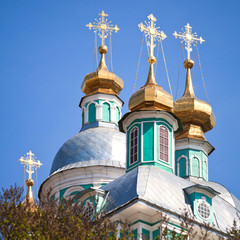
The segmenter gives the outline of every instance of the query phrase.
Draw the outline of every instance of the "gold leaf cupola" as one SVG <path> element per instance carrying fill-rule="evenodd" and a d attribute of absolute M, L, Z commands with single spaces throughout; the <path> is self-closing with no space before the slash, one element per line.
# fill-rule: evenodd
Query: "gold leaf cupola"
<path fill-rule="evenodd" d="M 100 37 L 102 41 L 100 46 L 98 50 L 101 55 L 100 63 L 96 71 L 88 74 L 85 77 L 82 86 L 82 91 L 87 95 L 91 95 L 97 93 L 104 93 L 109 94 L 118 95 L 122 89 L 124 85 L 123 80 L 113 73 L 108 70 L 105 59 L 105 56 L 108 50 L 105 44 L 105 39 L 113 30 L 117 33 L 119 29 L 116 24 L 114 27 L 104 18 L 109 15 L 102 11 L 102 13 L 98 14 L 102 17 L 95 23 L 90 23 L 86 25 L 91 31 L 92 27 Z"/>
<path fill-rule="evenodd" d="M 197 38 L 195 33 L 192 33 L 192 29 L 189 24 L 186 24 L 184 33 L 176 33 L 172 34 L 177 38 L 178 37 L 185 42 L 185 48 L 187 51 L 187 60 L 184 61 L 184 66 L 187 70 L 185 89 L 183 96 L 175 101 L 173 109 L 176 116 L 179 117 L 182 122 L 183 126 L 183 131 L 182 131 L 176 135 L 176 139 L 189 138 L 205 140 L 204 133 L 212 129 L 215 125 L 215 117 L 213 113 L 212 108 L 207 102 L 200 100 L 196 97 L 194 93 L 191 75 L 191 70 L 194 65 L 194 61 L 190 59 L 190 52 L 192 51 L 191 44 L 196 44 L 197 40 L 201 43 L 205 41 L 201 37 Z"/>
<path fill-rule="evenodd" d="M 154 22 L 157 20 L 151 13 L 147 18 L 151 21 L 147 23 L 146 22 L 146 26 L 141 23 L 138 25 L 140 30 L 145 32 L 143 33 L 151 40 L 146 43 L 150 48 L 150 55 L 148 59 L 150 66 L 147 80 L 144 86 L 142 87 L 132 95 L 129 101 L 129 111 L 144 110 L 161 110 L 173 112 L 173 100 L 172 96 L 156 83 L 154 71 L 154 63 L 156 62 L 156 58 L 154 56 L 154 46 L 155 48 L 154 40 L 158 40 L 160 41 L 165 39 L 167 37 L 163 31 L 158 31 L 159 27 L 156 27 Z"/>

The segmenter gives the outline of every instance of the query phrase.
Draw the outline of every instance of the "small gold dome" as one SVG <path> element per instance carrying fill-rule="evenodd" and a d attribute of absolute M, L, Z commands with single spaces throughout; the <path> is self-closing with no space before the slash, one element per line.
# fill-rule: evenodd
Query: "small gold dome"
<path fill-rule="evenodd" d="M 191 74 L 190 70 L 194 66 L 194 62 L 188 58 L 184 63 L 184 67 L 187 69 L 187 73 L 185 91 L 182 97 L 174 102 L 173 110 L 175 115 L 181 119 L 183 126 L 183 131 L 176 135 L 176 139 L 185 138 L 185 137 L 190 138 L 201 139 L 205 140 L 204 133 L 212 129 L 215 125 L 216 120 L 211 106 L 207 102 L 200 100 L 195 96 L 192 83 Z"/>
<path fill-rule="evenodd" d="M 156 83 L 155 79 L 154 70 L 153 64 L 156 62 L 155 58 L 150 56 L 148 60 L 150 64 L 150 67 L 148 77 L 146 84 L 137 91 L 132 95 L 129 101 L 129 109 L 130 111 L 141 110 L 161 110 L 173 112 L 173 100 L 172 96 Z"/>
<path fill-rule="evenodd" d="M 106 52 L 107 54 L 107 46 L 103 45 L 102 44 L 99 48 L 99 52 L 101 55 L 101 59 L 98 67 L 96 71 L 88 74 L 85 77 L 82 86 L 82 92 L 83 92 L 87 95 L 91 95 L 97 93 L 104 93 L 109 94 L 118 95 L 122 89 L 124 85 L 124 84 L 123 80 L 113 73 L 108 71 L 106 64 L 105 57 Z"/>

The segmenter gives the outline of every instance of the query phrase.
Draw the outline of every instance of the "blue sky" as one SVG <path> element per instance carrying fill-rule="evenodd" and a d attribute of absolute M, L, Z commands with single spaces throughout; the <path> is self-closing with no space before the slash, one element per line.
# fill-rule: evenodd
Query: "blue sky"
<path fill-rule="evenodd" d="M 209 158 L 209 179 L 220 183 L 227 187 L 233 194 L 240 198 L 240 171 L 239 142 L 240 131 L 239 127 L 240 109 L 239 105 L 240 97 L 239 69 L 240 41 L 239 25 L 240 19 L 240 1 L 209 0 L 197 1 L 172 1 L 154 0 L 150 2 L 146 1 L 119 1 L 41 0 L 32 1 L 28 0 L 0 0 L 0 9 L 0 118 L 1 138 L 0 142 L 1 156 L 0 181 L 2 187 L 8 187 L 15 182 L 21 186 L 23 182 L 23 168 L 18 160 L 21 156 L 31 149 L 44 165 L 38 170 L 38 180 L 39 186 L 48 177 L 52 162 L 56 153 L 63 143 L 78 132 L 81 126 L 81 111 L 78 106 L 80 99 L 84 96 L 81 90 L 81 84 L 86 74 L 93 71 L 94 47 L 94 33 L 84 26 L 98 17 L 98 13 L 103 10 L 109 14 L 109 19 L 120 28 L 119 32 L 112 37 L 113 55 L 113 71 L 124 80 L 125 85 L 120 95 L 124 102 L 123 113 L 128 111 L 128 100 L 132 94 L 141 44 L 142 34 L 136 25 L 147 20 L 147 16 L 151 13 L 158 19 L 157 23 L 167 36 L 163 44 L 168 70 L 174 98 L 176 94 L 179 62 L 179 40 L 175 40 L 172 34 L 175 30 L 179 32 L 183 26 L 189 23 L 198 34 L 207 41 L 199 46 L 199 50 L 203 72 L 211 104 L 216 117 L 216 127 L 206 134 L 206 138 L 216 149 Z M 207 101 L 202 82 L 199 65 L 196 58 L 193 80 L 194 88 L 197 97 Z M 136 88 L 138 89 L 146 82 L 148 69 L 146 45 L 144 44 Z M 161 52 L 159 56 L 156 78 L 159 85 L 169 92 L 166 74 Z M 185 82 L 185 71 L 183 67 L 183 58 L 181 60 L 179 87 L 177 96 L 181 97 Z"/>

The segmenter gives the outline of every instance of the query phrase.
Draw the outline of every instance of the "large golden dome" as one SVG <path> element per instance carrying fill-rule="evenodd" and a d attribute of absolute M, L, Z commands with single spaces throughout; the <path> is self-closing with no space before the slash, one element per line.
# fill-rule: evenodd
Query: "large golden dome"
<path fill-rule="evenodd" d="M 154 70 L 155 57 L 149 57 L 150 68 L 146 84 L 137 91 L 132 95 L 129 101 L 129 109 L 130 111 L 141 110 L 161 110 L 173 112 L 173 100 L 172 96 L 156 83 L 155 79 Z"/>
<path fill-rule="evenodd" d="M 174 102 L 173 110 L 175 115 L 181 119 L 183 126 L 183 131 L 176 135 L 176 139 L 184 138 L 205 139 L 204 133 L 212 129 L 215 125 L 216 120 L 211 106 L 207 102 L 200 100 L 195 96 L 192 83 L 191 74 L 190 70 L 194 66 L 194 62 L 188 58 L 184 63 L 184 67 L 187 69 L 187 73 L 185 91 L 182 97 Z"/>
<path fill-rule="evenodd" d="M 124 85 L 124 84 L 123 80 L 113 73 L 108 71 L 108 70 L 105 59 L 105 55 L 107 52 L 107 46 L 103 45 L 102 44 L 99 48 L 99 52 L 101 55 L 101 59 L 98 67 L 96 71 L 88 74 L 85 77 L 82 86 L 82 92 L 83 92 L 87 95 L 91 95 L 97 93 L 104 93 L 109 94 L 118 95 L 122 89 Z"/>

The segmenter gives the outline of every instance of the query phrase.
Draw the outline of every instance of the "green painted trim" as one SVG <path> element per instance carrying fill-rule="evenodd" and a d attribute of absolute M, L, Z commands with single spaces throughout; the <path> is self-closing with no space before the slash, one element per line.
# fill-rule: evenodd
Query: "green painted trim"
<path fill-rule="evenodd" d="M 152 236 L 153 240 L 154 240 L 158 237 L 160 237 L 160 231 L 161 230 L 157 229 L 153 231 L 152 232 Z"/>
<path fill-rule="evenodd" d="M 163 170 L 168 171 L 166 172 L 172 173 L 174 172 L 172 168 L 167 166 L 165 166 L 160 163 L 153 161 L 149 162 L 151 161 L 147 162 L 140 162 L 136 165 L 132 164 L 134 165 L 132 166 L 128 169 L 125 171 L 128 172 L 132 170 L 141 165 L 149 165 L 156 166 Z"/>
<path fill-rule="evenodd" d="M 109 122 L 111 121 L 111 107 L 109 103 L 105 102 L 104 102 L 102 106 L 102 121 Z"/>
<path fill-rule="evenodd" d="M 129 130 L 128 132 L 127 130 L 127 159 L 126 170 L 131 169 L 133 169 L 133 167 L 138 165 L 141 161 L 141 126 L 140 124 L 136 124 L 132 126 Z M 130 165 L 130 134 L 131 130 L 135 127 L 139 128 L 138 129 L 138 161 Z"/>
<path fill-rule="evenodd" d="M 85 120 L 84 111 L 82 111 L 82 127 L 84 124 Z"/>
<path fill-rule="evenodd" d="M 208 179 L 208 157 L 202 150 L 198 150 L 191 148 L 185 148 L 187 149 L 176 150 L 175 154 L 175 158 L 176 176 L 177 174 L 177 159 L 183 155 L 187 157 L 189 161 L 188 162 L 188 172 L 187 176 L 195 176 L 200 177 L 200 172 L 201 174 L 201 178 L 207 181 Z M 199 172 L 194 174 L 193 175 L 194 172 L 193 171 L 190 175 L 191 171 L 191 166 L 190 162 L 193 157 L 193 156 L 197 156 L 200 160 Z M 205 169 L 204 167 L 204 161 L 205 159 L 207 164 L 206 167 Z M 200 167 L 201 165 L 201 169 Z"/>
<path fill-rule="evenodd" d="M 85 189 L 90 189 L 88 188 L 93 187 L 93 184 L 87 184 L 83 185 L 79 185 Z"/>
<path fill-rule="evenodd" d="M 143 239 L 149 239 L 150 237 L 150 231 L 146 229 L 142 228 L 142 235 Z"/>
<path fill-rule="evenodd" d="M 91 103 L 88 108 L 88 122 L 91 123 L 96 121 L 96 105 L 93 103 Z"/>
<path fill-rule="evenodd" d="M 138 238 L 138 229 L 136 229 L 132 231 L 132 233 L 134 236 L 133 235 L 134 240 L 137 240 Z"/>
<path fill-rule="evenodd" d="M 154 161 L 154 124 L 153 122 L 149 122 L 145 123 L 144 121 L 143 126 L 143 144 L 142 142 L 143 148 L 143 162 L 150 161 Z"/>
<path fill-rule="evenodd" d="M 61 189 L 60 192 L 60 197 L 59 195 L 60 200 L 61 200 L 64 194 L 68 188 L 63 188 L 65 189 Z"/>
<path fill-rule="evenodd" d="M 149 121 L 150 122 L 162 122 L 166 124 L 169 129 L 172 129 L 172 125 L 168 123 L 165 119 L 161 118 L 143 118 L 141 119 L 136 119 L 132 122 L 131 122 L 127 128 L 127 132 L 129 129 L 130 128 L 131 128 L 133 124 L 138 123 Z"/>
<path fill-rule="evenodd" d="M 68 196 L 74 195 L 79 193 L 81 191 L 77 191 L 70 193 L 70 195 Z"/>
<path fill-rule="evenodd" d="M 189 197 L 191 202 L 192 209 L 194 214 L 197 218 L 206 222 L 212 223 L 213 221 L 214 223 L 214 213 L 212 207 L 212 199 L 210 198 L 206 195 L 201 193 L 195 192 L 190 194 L 189 193 Z M 206 220 L 204 219 L 199 215 L 197 210 L 198 200 L 200 200 L 203 195 L 206 199 L 206 201 L 210 206 L 211 216 L 210 218 Z"/>
<path fill-rule="evenodd" d="M 152 227 L 153 226 L 160 223 L 160 221 L 155 221 L 157 222 L 151 223 L 147 222 L 141 219 L 140 219 L 136 221 L 131 224 L 128 225 L 131 226 L 132 226 L 138 223 L 142 223 Z M 170 225 L 176 227 L 180 229 L 181 229 L 181 226 L 179 226 L 176 224 L 174 224 L 170 222 L 167 223 Z"/>
<path fill-rule="evenodd" d="M 156 125 L 156 148 L 155 152 L 156 150 L 157 161 L 161 162 L 170 167 L 174 166 L 173 165 L 172 147 L 173 143 L 172 144 L 173 138 L 173 131 L 168 125 L 163 123 L 157 122 Z M 161 160 L 159 154 L 159 133 L 160 135 L 159 129 L 161 125 L 165 126 L 168 130 L 168 139 L 169 139 L 168 143 L 169 143 L 168 147 L 168 151 L 169 161 L 167 162 Z"/>

